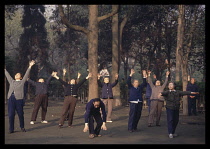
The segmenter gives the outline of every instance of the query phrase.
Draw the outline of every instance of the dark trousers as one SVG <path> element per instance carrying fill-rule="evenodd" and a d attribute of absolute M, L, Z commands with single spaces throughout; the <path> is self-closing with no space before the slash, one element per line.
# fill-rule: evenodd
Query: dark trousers
<path fill-rule="evenodd" d="M 193 113 L 195 116 L 197 114 L 196 107 L 196 98 L 190 98 L 189 96 L 188 101 L 188 115 L 191 115 Z"/>
<path fill-rule="evenodd" d="M 78 99 L 72 96 L 65 96 L 64 101 L 64 103 L 62 109 L 61 117 L 59 123 L 61 125 L 63 125 L 67 114 L 69 110 L 68 125 L 70 126 L 72 125 L 74 112 L 75 110 L 77 100 Z"/>
<path fill-rule="evenodd" d="M 9 128 L 10 132 L 14 131 L 14 125 L 15 115 L 15 111 L 17 112 L 19 119 L 20 124 L 20 128 L 24 128 L 24 119 L 23 104 L 24 104 L 23 99 L 19 100 L 16 100 L 15 96 L 13 95 L 15 94 L 12 94 L 9 99 L 8 102 L 8 108 L 9 124 Z"/>
<path fill-rule="evenodd" d="M 174 134 L 178 123 L 179 121 L 179 110 L 174 110 L 167 108 L 166 107 L 167 116 L 167 120 L 168 130 L 168 134 Z"/>
<path fill-rule="evenodd" d="M 95 113 L 91 115 L 90 114 L 89 121 L 89 126 L 88 124 L 89 128 L 89 134 L 94 134 L 99 135 L 101 128 L 101 127 L 103 123 L 100 112 L 96 113 Z M 97 124 L 94 130 L 94 118 Z"/>
<path fill-rule="evenodd" d="M 130 103 L 130 110 L 129 115 L 128 126 L 128 130 L 136 130 L 137 128 L 138 123 L 140 119 L 142 110 L 142 104 L 143 106 L 142 102 L 137 102 L 139 103 Z"/>
<path fill-rule="evenodd" d="M 34 107 L 31 118 L 31 121 L 36 121 L 36 120 L 40 106 L 42 106 L 41 117 L 42 121 L 45 120 L 47 111 L 48 101 L 48 96 L 45 94 L 39 94 L 41 95 L 36 95 L 35 100 Z"/>

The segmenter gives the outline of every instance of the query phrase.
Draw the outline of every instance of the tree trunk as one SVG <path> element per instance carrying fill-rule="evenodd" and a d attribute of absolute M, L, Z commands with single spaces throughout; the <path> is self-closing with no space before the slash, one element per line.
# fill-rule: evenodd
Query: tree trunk
<path fill-rule="evenodd" d="M 186 61 L 183 61 L 181 66 L 182 70 L 182 79 L 183 91 L 186 91 L 186 89 L 188 81 L 188 74 L 187 69 L 188 59 L 184 60 Z M 183 115 L 188 115 L 188 103 L 187 96 L 183 96 Z"/>
<path fill-rule="evenodd" d="M 119 45 L 118 38 L 118 13 L 116 14 L 112 17 L 112 74 L 111 72 L 112 77 L 111 82 L 114 82 L 115 80 L 115 74 L 118 73 L 119 73 L 119 52 L 118 43 Z M 114 102 L 113 101 L 114 106 L 118 106 L 121 105 L 120 92 L 120 87 L 119 83 L 111 90 L 113 90 L 113 94 Z M 116 5 L 112 5 L 112 8 L 113 10 L 118 8 L 118 6 Z"/>
<path fill-rule="evenodd" d="M 92 73 L 92 77 L 90 78 L 89 79 L 89 92 L 88 101 L 94 98 L 98 98 L 98 86 L 97 82 L 98 66 L 98 20 L 97 22 L 98 14 L 98 5 L 89 5 L 89 25 L 88 29 L 91 31 L 88 34 L 88 68 L 90 73 Z"/>
<path fill-rule="evenodd" d="M 179 55 L 179 51 L 182 50 L 183 46 L 184 34 L 184 28 L 185 18 L 185 14 L 184 10 L 185 12 L 184 8 L 185 9 L 184 5 L 180 5 L 178 6 L 179 8 L 179 13 L 178 22 L 177 37 L 177 41 L 176 56 L 176 74 L 175 81 L 180 81 L 180 64 L 181 66 L 180 62 L 181 60 Z"/>
<path fill-rule="evenodd" d="M 7 82 L 6 77 L 5 75 L 5 81 L 4 79 L 5 83 L 5 92 L 4 96 L 5 100 L 5 105 L 7 101 L 7 84 L 6 80 Z M 6 69 L 6 68 L 5 67 L 5 69 Z"/>

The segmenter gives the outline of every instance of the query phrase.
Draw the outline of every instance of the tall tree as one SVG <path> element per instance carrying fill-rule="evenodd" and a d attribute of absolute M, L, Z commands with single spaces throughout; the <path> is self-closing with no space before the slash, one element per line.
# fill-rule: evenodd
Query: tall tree
<path fill-rule="evenodd" d="M 118 73 L 119 73 L 119 44 L 118 46 L 119 42 L 119 30 L 118 21 L 119 23 L 118 18 L 118 13 L 112 16 L 112 75 L 111 73 L 112 77 L 112 82 L 114 82 L 115 78 L 115 74 Z M 121 105 L 120 96 L 120 87 L 119 82 L 113 89 L 113 93 L 115 106 Z M 112 5 L 112 9 L 113 11 L 117 11 L 118 7 L 118 5 Z"/>
<path fill-rule="evenodd" d="M 185 6 L 183 5 L 179 5 L 178 8 L 179 13 L 178 20 L 177 36 L 177 41 L 176 56 L 176 72 L 175 81 L 180 81 L 180 72 L 181 60 L 179 55 L 179 51 L 183 48 L 184 34 L 185 18 Z"/>
<path fill-rule="evenodd" d="M 89 93 L 88 100 L 98 97 L 98 87 L 97 83 L 98 65 L 98 30 L 99 30 L 98 26 L 99 22 L 112 16 L 117 13 L 118 10 L 112 12 L 105 15 L 99 17 L 98 14 L 98 5 L 88 5 L 89 15 L 88 17 L 89 21 L 88 28 L 83 27 L 78 25 L 74 25 L 70 23 L 64 13 L 62 5 L 59 5 L 59 14 L 61 18 L 62 23 L 66 25 L 69 28 L 71 28 L 77 31 L 79 31 L 87 35 L 88 41 L 88 68 L 90 73 L 92 73 L 92 76 L 89 81 Z"/>
<path fill-rule="evenodd" d="M 181 60 L 182 81 L 183 91 L 186 91 L 186 89 L 188 81 L 188 60 L 189 54 L 193 46 L 193 40 L 195 32 L 196 24 L 198 15 L 198 11 L 199 5 L 194 5 L 196 6 L 188 6 L 187 14 L 187 18 L 188 18 L 185 23 L 185 20 L 183 26 L 187 28 L 182 30 L 184 31 L 182 33 L 184 37 L 183 43 L 183 47 L 180 49 L 179 50 L 179 56 Z M 186 115 L 188 114 L 188 101 L 186 96 L 184 97 L 183 98 L 183 114 Z M 185 9 L 184 5 L 183 7 L 180 6 L 181 11 L 182 9 L 183 14 L 185 14 Z"/>

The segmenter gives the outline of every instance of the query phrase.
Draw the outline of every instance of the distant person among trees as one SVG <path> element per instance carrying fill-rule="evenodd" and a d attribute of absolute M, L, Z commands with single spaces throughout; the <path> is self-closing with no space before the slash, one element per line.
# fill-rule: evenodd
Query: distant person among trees
<path fill-rule="evenodd" d="M 19 118 L 20 126 L 22 132 L 26 132 L 25 128 L 24 127 L 24 113 L 23 109 L 24 103 L 24 85 L 29 75 L 31 68 L 35 63 L 35 61 L 33 60 L 29 62 L 29 66 L 23 78 L 22 79 L 21 73 L 16 73 L 15 76 L 15 80 L 13 79 L 7 71 L 5 68 L 5 75 L 10 85 L 7 97 L 8 101 L 8 107 L 9 125 L 9 133 L 14 133 L 14 126 L 15 114 L 15 110 L 17 113 Z"/>
<path fill-rule="evenodd" d="M 179 121 L 179 112 L 181 96 L 188 95 L 192 95 L 199 94 L 199 92 L 184 91 L 174 90 L 175 86 L 173 82 L 170 82 L 168 85 L 169 90 L 159 93 L 159 97 L 162 96 L 164 96 L 166 101 L 166 105 L 167 121 L 168 130 L 169 138 L 172 138 L 178 136 L 175 133 L 176 128 Z"/>
<path fill-rule="evenodd" d="M 162 97 L 159 98 L 158 96 L 160 92 L 163 92 L 166 85 L 168 81 L 168 77 L 170 72 L 168 70 L 166 73 L 166 78 L 164 83 L 161 87 L 161 83 L 160 80 L 156 80 L 155 85 L 153 84 L 150 76 L 151 72 L 152 71 L 148 71 L 148 83 L 149 83 L 152 90 L 152 93 L 150 98 L 151 102 L 150 107 L 150 111 L 148 121 L 148 127 L 151 127 L 154 122 L 155 115 L 156 113 L 156 126 L 160 126 L 160 120 L 163 104 L 164 106 L 164 98 Z"/>
<path fill-rule="evenodd" d="M 197 115 L 196 106 L 196 100 L 198 99 L 197 95 L 188 95 L 188 115 L 191 116 L 192 114 Z M 197 84 L 194 82 L 196 82 L 195 78 L 191 78 L 191 79 L 187 86 L 186 91 L 197 92 L 199 91 L 198 88 Z"/>
<path fill-rule="evenodd" d="M 62 108 L 61 117 L 59 123 L 59 127 L 60 129 L 63 125 L 66 117 L 69 110 L 68 128 L 69 127 L 73 127 L 72 125 L 74 112 L 75 110 L 77 99 L 77 93 L 80 86 L 88 79 L 93 75 L 90 73 L 89 72 L 88 76 L 81 81 L 77 84 L 76 83 L 75 79 L 71 79 L 68 83 L 64 81 L 56 75 L 54 77 L 60 81 L 64 86 L 64 94 L 65 98 L 64 99 L 64 103 Z"/>
<path fill-rule="evenodd" d="M 101 129 L 103 130 L 107 130 L 107 128 L 105 124 L 106 122 L 106 115 L 105 106 L 103 102 L 102 102 L 100 98 L 94 98 L 96 99 L 91 99 L 86 105 L 86 109 L 84 117 L 85 119 L 85 126 L 83 130 L 83 132 L 87 132 L 89 129 L 89 138 L 99 137 L 102 135 L 99 135 Z M 97 124 L 94 130 L 94 118 Z M 101 113 L 100 111 L 101 109 Z"/>
<path fill-rule="evenodd" d="M 128 131 L 131 132 L 137 131 L 137 126 L 141 116 L 142 109 L 143 103 L 142 104 L 143 100 L 142 96 L 143 88 L 147 86 L 146 79 L 147 75 L 145 70 L 141 71 L 143 72 L 143 82 L 141 85 L 138 80 L 134 80 L 132 84 L 131 81 L 131 79 L 136 70 L 132 69 L 131 68 L 131 72 L 127 80 L 128 87 L 129 91 L 129 95 L 130 109 L 129 114 L 128 127 Z"/>
<path fill-rule="evenodd" d="M 34 124 L 36 120 L 40 106 L 42 106 L 41 123 L 48 123 L 45 118 L 46 118 L 47 109 L 48 103 L 48 96 L 47 94 L 48 90 L 48 86 L 52 77 L 53 76 L 58 72 L 52 72 L 52 73 L 49 77 L 45 83 L 45 80 L 43 78 L 39 78 L 38 81 L 39 82 L 32 81 L 32 80 L 28 78 L 28 83 L 29 83 L 36 88 L 36 92 L 35 93 L 36 97 L 34 99 L 35 103 L 34 101 L 34 109 L 32 113 L 31 120 L 30 124 Z"/>
<path fill-rule="evenodd" d="M 101 98 L 104 104 L 105 104 L 105 108 L 106 106 L 108 110 L 107 115 L 107 122 L 112 122 L 111 117 L 112 111 L 113 99 L 113 95 L 112 88 L 117 85 L 118 81 L 118 74 L 115 75 L 115 81 L 114 83 L 110 83 L 109 77 L 104 77 L 103 82 L 102 84 L 100 80 L 101 75 L 99 73 L 98 75 L 98 83 L 99 87 L 103 88 L 102 89 Z"/>

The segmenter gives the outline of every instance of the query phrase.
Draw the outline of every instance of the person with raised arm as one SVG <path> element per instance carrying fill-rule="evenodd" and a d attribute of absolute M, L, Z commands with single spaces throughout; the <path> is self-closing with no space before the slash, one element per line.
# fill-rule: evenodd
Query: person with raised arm
<path fill-rule="evenodd" d="M 143 88 L 147 85 L 146 81 L 147 75 L 145 70 L 141 71 L 143 72 L 143 82 L 141 85 L 138 80 L 135 79 L 133 82 L 134 83 L 131 83 L 131 79 L 136 70 L 132 69 L 131 68 L 131 72 L 127 80 L 128 87 L 129 91 L 129 101 L 130 109 L 129 114 L 128 127 L 128 131 L 131 132 L 137 131 L 137 126 L 141 116 L 142 109 L 143 103 L 142 104 L 143 100 L 142 96 Z"/>
<path fill-rule="evenodd" d="M 108 110 L 107 111 L 107 122 L 112 122 L 111 117 L 112 112 L 113 100 L 113 95 L 112 88 L 117 85 L 118 81 L 118 74 L 115 74 L 115 82 L 111 83 L 110 82 L 109 77 L 105 77 L 103 80 L 103 84 L 100 80 L 100 76 L 101 77 L 99 73 L 98 76 L 98 83 L 99 87 L 101 87 L 102 88 L 101 99 L 105 105 L 105 108 L 106 106 Z"/>
<path fill-rule="evenodd" d="M 64 99 L 64 103 L 62 108 L 61 117 L 59 123 L 59 128 L 61 128 L 63 126 L 66 116 L 69 110 L 68 127 L 73 127 L 72 125 L 73 121 L 73 117 L 76 105 L 77 99 L 77 93 L 80 86 L 88 79 L 93 75 L 90 72 L 87 77 L 82 80 L 77 84 L 76 83 L 75 79 L 71 79 L 68 83 L 64 81 L 56 75 L 54 77 L 61 82 L 64 86 L 64 94 L 65 98 Z"/>
<path fill-rule="evenodd" d="M 150 111 L 148 121 L 148 127 L 151 127 L 154 122 L 155 114 L 156 116 L 156 126 L 160 126 L 160 120 L 163 104 L 164 106 L 164 98 L 162 97 L 158 98 L 160 97 L 158 96 L 160 92 L 163 92 L 165 87 L 166 87 L 168 81 L 168 77 L 170 73 L 168 70 L 166 73 L 166 78 L 164 83 L 161 87 L 161 83 L 160 80 L 156 80 L 155 85 L 153 84 L 150 76 L 151 72 L 152 71 L 148 71 L 148 82 L 152 90 L 152 93 L 150 99 L 151 100 L 150 107 Z"/>
<path fill-rule="evenodd" d="M 49 122 L 45 120 L 47 111 L 48 101 L 48 94 L 47 96 L 48 90 L 48 86 L 52 77 L 53 76 L 58 72 L 52 72 L 52 73 L 49 77 L 45 83 L 45 80 L 43 78 L 39 78 L 38 81 L 39 82 L 36 82 L 28 78 L 28 83 L 29 83 L 36 88 L 36 92 L 35 93 L 36 97 L 34 99 L 35 103 L 34 101 L 34 109 L 32 113 L 31 120 L 30 124 L 34 124 L 36 120 L 40 106 L 42 106 L 41 119 L 41 123 L 47 123 Z"/>
<path fill-rule="evenodd" d="M 15 79 L 13 79 L 7 71 L 5 68 L 5 75 L 9 83 L 9 90 L 7 95 L 8 103 L 8 107 L 9 125 L 9 133 L 14 133 L 14 128 L 15 110 L 17 113 L 19 118 L 20 126 L 22 132 L 26 132 L 25 128 L 24 127 L 24 113 L 23 109 L 24 103 L 24 85 L 27 80 L 28 77 L 32 66 L 35 64 L 35 61 L 33 60 L 29 62 L 29 66 L 23 78 L 22 79 L 21 73 L 16 73 L 15 75 Z"/>

